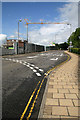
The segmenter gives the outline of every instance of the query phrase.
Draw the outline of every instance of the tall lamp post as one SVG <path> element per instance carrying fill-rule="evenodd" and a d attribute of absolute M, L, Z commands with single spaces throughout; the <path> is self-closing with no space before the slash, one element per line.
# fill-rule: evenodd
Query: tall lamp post
<path fill-rule="evenodd" d="M 19 22 L 22 22 L 21 18 L 18 22 L 18 41 L 19 39 Z M 17 46 L 17 55 L 18 53 L 18 44 Z"/>
<path fill-rule="evenodd" d="M 21 18 L 18 22 L 18 41 L 19 39 L 19 22 L 22 22 Z"/>
<path fill-rule="evenodd" d="M 71 32 L 72 26 L 69 22 L 67 25 L 70 25 L 70 35 L 71 37 Z M 71 53 L 71 48 L 72 42 L 70 37 L 70 39 L 70 51 Z"/>

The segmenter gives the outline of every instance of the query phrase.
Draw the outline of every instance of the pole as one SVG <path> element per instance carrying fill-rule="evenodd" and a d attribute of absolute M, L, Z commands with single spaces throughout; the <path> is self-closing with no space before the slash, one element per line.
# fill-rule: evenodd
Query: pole
<path fill-rule="evenodd" d="M 71 51 L 71 36 L 70 38 L 70 53 Z M 71 35 L 71 23 L 70 25 L 70 37 Z"/>
<path fill-rule="evenodd" d="M 19 20 L 18 22 L 18 41 L 19 39 Z"/>
<path fill-rule="evenodd" d="M 17 43 L 19 40 L 19 20 L 18 23 L 18 40 Z M 18 53 L 18 42 L 17 44 L 17 55 Z"/>
<path fill-rule="evenodd" d="M 27 53 L 28 51 L 28 23 L 27 25 Z"/>
<path fill-rule="evenodd" d="M 27 43 L 28 41 L 28 23 L 27 25 Z"/>

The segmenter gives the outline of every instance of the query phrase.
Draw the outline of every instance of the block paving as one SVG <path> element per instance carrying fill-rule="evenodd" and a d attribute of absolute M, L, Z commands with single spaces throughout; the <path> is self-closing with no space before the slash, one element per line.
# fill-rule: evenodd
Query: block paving
<path fill-rule="evenodd" d="M 79 77 L 80 72 L 80 68 L 78 66 L 78 59 L 79 59 L 77 55 L 66 51 L 66 53 L 68 53 L 71 57 L 71 59 L 67 62 L 62 65 L 58 68 L 53 71 L 52 72 L 49 77 L 48 87 L 47 89 L 45 103 L 44 105 L 42 118 L 57 118 L 61 120 L 61 119 L 65 118 L 69 119 L 71 118 L 75 118 L 75 120 L 78 119 L 80 120 L 80 111 L 79 113 L 80 109 L 80 81 L 78 75 Z"/>

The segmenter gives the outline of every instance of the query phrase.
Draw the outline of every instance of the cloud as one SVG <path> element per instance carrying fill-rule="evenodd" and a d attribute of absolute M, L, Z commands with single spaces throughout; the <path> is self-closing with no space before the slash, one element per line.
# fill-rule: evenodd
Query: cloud
<path fill-rule="evenodd" d="M 70 25 L 64 24 L 51 24 L 47 25 L 42 25 L 42 27 L 38 29 L 35 29 L 29 32 L 29 40 L 30 42 L 39 44 L 44 45 L 51 45 L 52 42 L 60 43 L 65 42 L 67 42 L 68 37 L 69 39 L 70 33 Z M 71 24 L 72 25 L 71 30 L 71 32 L 75 31 L 75 30 L 78 26 L 78 3 L 66 3 L 63 7 L 58 9 L 58 10 L 60 14 L 61 15 L 57 17 L 60 17 L 58 18 L 59 22 L 67 22 Z M 56 34 L 56 39 L 55 37 Z"/>
<path fill-rule="evenodd" d="M 5 43 L 6 43 L 7 37 L 8 36 L 4 34 L 0 34 L 0 46 Z"/>

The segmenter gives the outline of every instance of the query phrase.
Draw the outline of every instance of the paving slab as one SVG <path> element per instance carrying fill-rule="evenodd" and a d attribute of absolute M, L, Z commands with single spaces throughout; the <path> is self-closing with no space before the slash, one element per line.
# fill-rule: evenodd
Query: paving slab
<path fill-rule="evenodd" d="M 79 75 L 80 77 L 80 70 L 78 70 L 78 62 L 79 56 L 75 54 L 71 53 L 67 51 L 65 52 L 71 56 L 71 59 L 67 62 L 62 65 L 53 71 L 51 73 L 49 76 L 48 82 L 47 84 L 47 88 L 45 92 L 45 98 L 43 104 L 44 102 L 44 106 L 45 107 L 40 108 L 40 110 L 41 112 L 42 108 L 43 108 L 43 112 L 42 113 L 40 112 L 38 117 L 39 118 L 59 118 L 61 120 L 64 118 L 66 119 L 68 118 L 70 119 L 75 118 L 73 119 L 77 120 L 80 115 L 80 111 L 79 113 L 80 107 L 80 81 L 78 77 Z"/>

